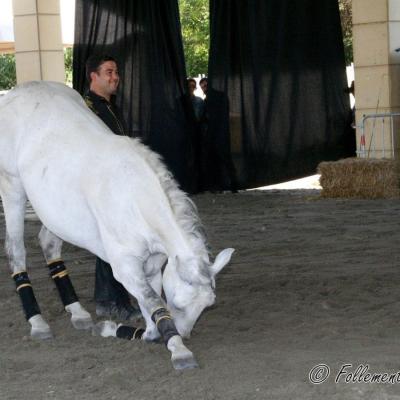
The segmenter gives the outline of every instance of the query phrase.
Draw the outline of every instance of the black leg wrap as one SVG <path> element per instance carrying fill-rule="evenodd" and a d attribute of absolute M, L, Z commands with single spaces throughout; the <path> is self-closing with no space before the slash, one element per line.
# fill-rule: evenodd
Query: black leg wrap
<path fill-rule="evenodd" d="M 16 285 L 16 289 L 20 297 L 22 305 L 25 315 L 26 319 L 28 320 L 35 315 L 41 314 L 40 309 L 36 300 L 27 272 L 23 271 L 12 276 L 14 280 Z"/>
<path fill-rule="evenodd" d="M 54 281 L 58 290 L 61 299 L 64 306 L 71 304 L 78 301 L 78 296 L 77 296 L 63 261 L 59 260 L 51 263 L 48 265 L 51 277 Z"/>
<path fill-rule="evenodd" d="M 153 313 L 152 318 L 153 322 L 155 322 L 157 328 L 161 335 L 163 339 L 165 344 L 167 344 L 170 338 L 179 334 L 177 330 L 169 312 L 164 308 L 160 308 Z"/>
<path fill-rule="evenodd" d="M 144 329 L 121 325 L 122 326 L 119 326 L 116 332 L 116 337 L 129 340 L 140 339 L 143 337 Z"/>

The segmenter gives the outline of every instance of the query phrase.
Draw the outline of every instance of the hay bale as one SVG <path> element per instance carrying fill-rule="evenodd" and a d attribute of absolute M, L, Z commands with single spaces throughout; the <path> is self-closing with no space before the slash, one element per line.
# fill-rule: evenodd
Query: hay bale
<path fill-rule="evenodd" d="M 376 199 L 377 198 L 400 198 L 399 181 L 399 174 L 394 160 L 380 159 L 371 159 L 349 158 L 333 162 L 323 162 L 319 164 L 318 171 L 321 175 L 320 180 L 320 184 L 322 188 L 321 196 L 325 197 L 360 198 Z"/>

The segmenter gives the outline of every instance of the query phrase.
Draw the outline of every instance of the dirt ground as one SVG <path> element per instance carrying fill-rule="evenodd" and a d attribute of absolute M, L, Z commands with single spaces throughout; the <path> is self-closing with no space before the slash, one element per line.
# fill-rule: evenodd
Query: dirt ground
<path fill-rule="evenodd" d="M 217 303 L 198 322 L 187 345 L 194 352 L 200 365 L 199 369 L 180 372 L 173 370 L 167 349 L 162 345 L 126 341 L 114 338 L 93 337 L 91 333 L 74 330 L 58 299 L 56 290 L 49 278 L 36 239 L 40 224 L 32 213 L 27 213 L 26 242 L 30 275 L 43 314 L 50 324 L 55 336 L 53 340 L 39 342 L 29 339 L 29 327 L 25 320 L 1 248 L 0 293 L 0 399 L 63 399 L 207 400 L 288 399 L 400 400 L 400 372 L 393 383 L 365 383 L 370 377 L 365 374 L 397 374 L 400 369 L 400 275 L 399 226 L 400 204 L 398 200 L 350 200 L 320 199 L 318 190 L 275 190 L 224 194 L 203 194 L 194 197 L 207 230 L 214 254 L 227 246 L 237 249 L 230 264 L 217 278 Z M 80 300 L 93 313 L 94 256 L 65 243 L 64 257 Z M 319 363 L 330 367 L 330 376 L 321 384 L 310 383 L 309 373 Z M 326 370 L 315 368 L 311 379 L 324 379 Z M 0 240 L 4 241 L 4 217 L 1 216 Z"/>

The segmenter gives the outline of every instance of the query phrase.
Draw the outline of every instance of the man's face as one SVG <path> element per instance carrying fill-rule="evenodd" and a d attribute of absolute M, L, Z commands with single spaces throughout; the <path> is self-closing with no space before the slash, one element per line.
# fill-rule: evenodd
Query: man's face
<path fill-rule="evenodd" d="M 189 81 L 188 84 L 189 93 L 192 97 L 194 94 L 195 89 L 196 91 L 196 82 L 194 81 Z"/>
<path fill-rule="evenodd" d="M 206 81 L 204 81 L 200 83 L 200 86 L 204 94 L 206 95 L 207 93 L 208 86 L 208 82 Z"/>
<path fill-rule="evenodd" d="M 114 61 L 107 61 L 102 63 L 96 72 L 90 73 L 91 79 L 90 89 L 100 96 L 104 97 L 108 100 L 110 100 L 111 95 L 115 94 L 117 90 L 119 82 L 119 77 L 117 65 Z"/>

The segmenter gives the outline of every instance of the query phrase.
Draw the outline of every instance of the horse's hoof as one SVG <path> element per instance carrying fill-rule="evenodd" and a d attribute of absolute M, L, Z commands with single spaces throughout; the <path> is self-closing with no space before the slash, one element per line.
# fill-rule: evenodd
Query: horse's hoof
<path fill-rule="evenodd" d="M 31 329 L 31 338 L 37 340 L 46 340 L 53 339 L 53 336 L 51 331 L 49 330 L 51 329 L 46 330 L 40 329 L 42 330 L 36 329 Z"/>
<path fill-rule="evenodd" d="M 71 319 L 71 322 L 74 328 L 78 330 L 88 330 L 92 329 L 93 325 L 93 322 L 91 318 L 81 318 L 77 319 Z"/>
<path fill-rule="evenodd" d="M 172 359 L 172 362 L 174 369 L 178 370 L 199 368 L 199 366 L 197 362 L 193 356 L 192 357 L 188 357 L 175 359 Z"/>
<path fill-rule="evenodd" d="M 148 343 L 162 343 L 162 339 L 160 334 L 159 334 L 158 330 L 155 330 L 151 331 L 145 331 L 141 339 Z"/>
<path fill-rule="evenodd" d="M 92 334 L 93 336 L 112 337 L 116 337 L 116 332 L 118 327 L 116 323 L 114 321 L 110 321 L 106 320 L 108 321 L 102 321 L 92 326 Z"/>

